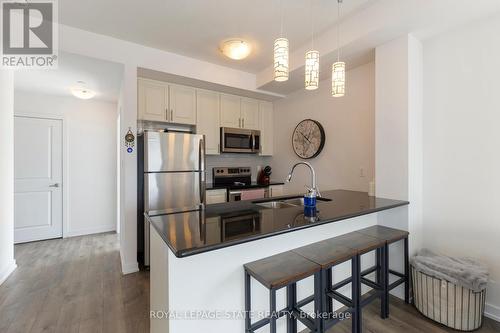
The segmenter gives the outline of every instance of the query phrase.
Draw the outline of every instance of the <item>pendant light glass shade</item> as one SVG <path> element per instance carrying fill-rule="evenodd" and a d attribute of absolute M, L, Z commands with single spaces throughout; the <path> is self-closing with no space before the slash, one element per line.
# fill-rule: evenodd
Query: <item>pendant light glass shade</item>
<path fill-rule="evenodd" d="M 319 84 L 319 52 L 314 50 L 306 52 L 305 61 L 305 90 L 314 90 L 318 88 Z"/>
<path fill-rule="evenodd" d="M 332 96 L 335 97 L 341 97 L 345 95 L 345 62 L 335 62 L 332 66 Z"/>
<path fill-rule="evenodd" d="M 274 81 L 280 82 L 287 81 L 289 77 L 289 43 L 288 39 L 284 38 L 277 38 L 274 43 Z"/>

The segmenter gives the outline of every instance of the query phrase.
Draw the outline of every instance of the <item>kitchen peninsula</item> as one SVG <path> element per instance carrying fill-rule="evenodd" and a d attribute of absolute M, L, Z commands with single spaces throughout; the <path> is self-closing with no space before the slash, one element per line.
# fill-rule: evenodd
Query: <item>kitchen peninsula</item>
<path fill-rule="evenodd" d="M 372 197 L 363 192 L 336 190 L 324 192 L 322 199 L 318 201 L 316 210 L 307 210 L 301 205 L 300 196 L 289 196 L 270 200 L 250 201 L 209 205 L 203 210 L 164 215 L 146 216 L 151 225 L 151 331 L 176 333 L 187 332 L 244 332 L 244 309 L 243 264 L 305 245 L 377 224 L 377 212 L 393 209 L 401 209 L 409 202 Z M 253 309 L 266 311 L 268 299 L 266 292 L 256 285 L 252 297 Z M 305 281 L 298 290 L 304 297 L 312 292 L 312 281 Z M 345 272 L 340 269 L 336 278 L 348 273 L 348 266 Z M 278 301 L 285 296 L 279 293 Z"/>

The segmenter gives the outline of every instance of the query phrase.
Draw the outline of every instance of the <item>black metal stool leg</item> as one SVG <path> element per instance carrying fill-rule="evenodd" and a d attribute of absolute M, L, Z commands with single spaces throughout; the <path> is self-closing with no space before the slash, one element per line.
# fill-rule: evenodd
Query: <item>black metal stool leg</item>
<path fill-rule="evenodd" d="M 277 320 L 276 309 L 276 291 L 277 290 L 274 289 L 270 290 L 270 333 L 276 333 L 276 324 Z"/>
<path fill-rule="evenodd" d="M 353 306 L 352 327 L 352 333 L 358 333 L 362 332 L 362 314 L 360 301 L 361 295 L 361 272 L 360 255 L 355 255 L 357 256 L 353 257 L 351 262 L 352 266 L 351 274 L 352 276 L 352 302 Z"/>
<path fill-rule="evenodd" d="M 384 319 L 389 317 L 389 246 L 387 243 L 384 247 L 383 252 L 383 268 L 382 272 L 383 280 L 383 317 Z"/>
<path fill-rule="evenodd" d="M 292 311 L 296 308 L 297 302 L 296 283 L 287 286 L 287 306 L 289 313 L 288 312 L 287 327 L 287 333 L 297 333 L 297 319 L 292 315 Z"/>
<path fill-rule="evenodd" d="M 405 291 L 405 296 L 404 294 L 405 299 L 405 303 L 408 304 L 410 303 L 410 292 L 409 263 L 409 242 L 408 237 L 404 239 L 404 261 Z"/>
<path fill-rule="evenodd" d="M 384 248 L 378 248 L 376 251 L 376 277 L 375 282 L 383 288 L 384 284 L 384 278 L 383 274 L 384 270 Z M 382 289 L 382 291 L 380 299 L 381 306 L 380 311 L 380 316 L 383 320 L 384 319 L 385 309 L 385 294 Z"/>
<path fill-rule="evenodd" d="M 330 269 L 325 270 L 324 281 L 324 288 L 325 292 L 331 288 L 333 283 L 332 270 L 332 268 L 328 268 Z M 331 317 L 333 314 L 333 301 L 334 300 L 329 297 L 325 297 L 325 305 L 324 309 Z"/>
<path fill-rule="evenodd" d="M 314 278 L 314 310 L 315 314 L 314 319 L 316 331 L 314 332 L 320 333 L 324 333 L 323 326 L 323 322 L 322 318 L 324 310 L 323 306 L 324 290 L 323 286 L 324 284 L 322 277 L 322 271 L 315 273 Z"/>
<path fill-rule="evenodd" d="M 250 314 L 251 308 L 251 288 L 250 290 L 251 282 L 251 278 L 245 269 L 245 283 L 244 281 L 245 287 L 245 310 L 246 314 L 245 319 L 245 323 L 246 333 L 251 332 L 250 328 L 251 326 L 251 312 Z"/>

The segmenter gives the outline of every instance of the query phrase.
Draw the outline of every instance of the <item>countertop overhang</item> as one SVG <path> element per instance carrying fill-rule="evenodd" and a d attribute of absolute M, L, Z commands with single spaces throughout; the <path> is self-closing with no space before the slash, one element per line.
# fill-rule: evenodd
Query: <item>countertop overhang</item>
<path fill-rule="evenodd" d="M 180 258 L 186 257 L 253 241 L 286 233 L 344 220 L 364 215 L 408 205 L 409 201 L 395 200 L 368 196 L 366 192 L 344 190 L 323 191 L 322 196 L 332 201 L 318 202 L 315 212 L 305 211 L 304 207 L 294 206 L 275 209 L 262 207 L 251 201 L 245 201 L 208 205 L 202 210 L 151 216 L 145 214 L 146 218 L 155 229 L 175 255 Z M 280 198 L 290 198 L 290 195 Z"/>

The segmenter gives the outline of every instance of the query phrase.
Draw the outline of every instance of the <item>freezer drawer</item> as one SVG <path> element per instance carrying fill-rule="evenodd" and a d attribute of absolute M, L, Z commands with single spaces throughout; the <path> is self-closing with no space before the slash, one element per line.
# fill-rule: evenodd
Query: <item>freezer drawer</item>
<path fill-rule="evenodd" d="M 170 172 L 168 173 L 149 173 L 145 174 L 145 211 L 149 213 L 157 211 L 167 211 L 169 212 L 187 210 L 198 209 L 205 200 L 205 176 L 204 172 Z"/>
<path fill-rule="evenodd" d="M 144 158 L 144 172 L 200 171 L 205 169 L 205 146 L 203 136 L 184 133 L 174 133 L 150 132 L 146 131 L 144 134 L 144 143 L 145 147 Z"/>

